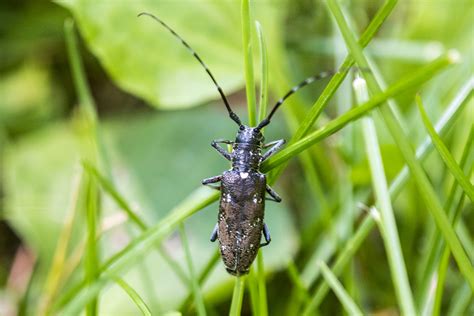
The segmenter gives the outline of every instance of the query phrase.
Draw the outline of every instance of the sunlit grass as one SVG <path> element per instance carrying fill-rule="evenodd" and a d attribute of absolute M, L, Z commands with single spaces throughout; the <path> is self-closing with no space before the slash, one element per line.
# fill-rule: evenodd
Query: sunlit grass
<path fill-rule="evenodd" d="M 74 314 L 101 315 L 101 297 L 111 285 L 119 286 L 143 315 L 151 315 L 154 310 L 147 292 L 131 286 L 125 275 L 153 251 L 163 258 L 184 288 L 184 293 L 176 307 L 183 313 L 212 314 L 224 311 L 235 316 L 252 309 L 253 314 L 263 316 L 276 313 L 276 306 L 285 308 L 284 313 L 294 315 L 313 315 L 329 308 L 344 308 L 348 314 L 364 314 L 373 312 L 364 300 L 368 295 L 377 302 L 380 293 L 374 293 L 351 266 L 369 236 L 380 236 L 388 261 L 386 277 L 394 287 L 393 303 L 400 314 L 443 315 L 447 310 L 454 315 L 464 313 L 469 306 L 474 288 L 474 271 L 472 265 L 472 238 L 468 221 L 463 218 L 462 210 L 473 200 L 472 173 L 474 128 L 470 128 L 467 137 L 453 142 L 449 130 L 459 132 L 458 121 L 470 122 L 466 109 L 472 102 L 473 78 L 459 84 L 448 96 L 438 102 L 443 105 L 434 116 L 424 110 L 432 108 L 427 98 L 416 98 L 423 125 L 407 119 L 406 108 L 415 103 L 415 99 L 401 110 L 402 102 L 393 102 L 393 98 L 407 95 L 423 88 L 424 84 L 437 78 L 440 73 L 457 61 L 456 52 L 445 52 L 414 70 L 390 80 L 386 88 L 381 74 L 364 51 L 398 3 L 391 0 L 384 3 L 358 39 L 349 14 L 344 14 L 339 2 L 328 0 L 329 11 L 344 39 L 348 54 L 318 98 L 308 103 L 290 100 L 284 112 L 291 138 L 286 147 L 262 165 L 262 172 L 269 173 L 269 183 L 275 182 L 285 170 L 295 173 L 294 168 L 287 168 L 289 162 L 295 160 L 300 164 L 296 172 L 302 173 L 298 184 L 306 188 L 309 211 L 300 212 L 306 216 L 310 212 L 319 213 L 303 224 L 299 237 L 302 242 L 297 257 L 288 259 L 283 273 L 266 268 L 262 250 L 258 254 L 249 276 L 228 278 L 235 284 L 230 298 L 216 307 L 207 296 L 204 286 L 214 268 L 221 265 L 218 249 L 207 260 L 195 260 L 185 229 L 186 220 L 217 200 L 220 192 L 199 186 L 155 223 L 147 221 L 118 188 L 102 142 L 96 106 L 87 83 L 72 22 L 66 22 L 66 38 L 74 83 L 79 102 L 80 122 L 85 126 L 81 156 L 84 160 L 80 184 L 74 186 L 71 204 L 39 302 L 34 310 L 41 314 Z M 283 92 L 290 80 L 287 70 L 274 72 L 276 80 L 270 77 L 275 62 L 269 57 L 276 48 L 265 40 L 265 33 L 272 33 L 253 19 L 255 2 L 242 0 L 240 4 L 245 85 L 249 125 L 254 125 L 265 117 L 272 92 Z M 427 224 L 413 223 L 424 234 L 423 259 L 414 257 L 403 235 L 408 215 L 400 213 L 397 198 L 402 194 L 419 194 L 418 207 L 428 213 L 435 223 L 430 231 Z M 111 200 L 115 207 L 126 215 L 126 224 L 134 229 L 127 246 L 107 257 L 103 252 L 102 213 L 104 199 Z M 340 139 L 336 133 L 357 122 L 361 130 L 353 129 L 350 134 L 360 137 L 358 149 L 365 159 L 364 172 L 371 175 L 367 182 L 341 183 L 341 178 L 351 182 L 357 176 L 336 174 L 331 182 L 324 178 L 324 172 L 334 175 L 342 164 L 355 173 L 363 167 L 354 157 L 347 157 L 337 143 Z M 368 85 L 356 88 L 354 108 L 336 116 L 323 114 L 352 67 L 358 68 Z M 164 250 L 162 243 L 175 231 L 180 232 L 185 268 Z M 84 223 L 83 240 L 74 250 L 69 250 L 74 218 L 81 211 Z M 392 164 L 384 148 L 387 136 L 393 141 L 406 166 Z M 324 170 L 318 163 L 317 148 L 326 160 L 334 159 L 334 170 Z M 275 297 L 273 286 L 283 279 L 290 285 L 283 290 L 285 297 Z M 414 151 L 411 136 L 414 128 L 419 135 L 428 135 Z M 450 302 L 446 303 L 446 293 L 453 285 L 458 286 Z M 444 175 L 431 177 L 430 169 L 435 163 Z M 337 300 L 325 300 L 330 289 L 335 293 Z M 260 78 L 258 98 L 256 94 L 256 77 Z M 293 197 L 289 195 L 285 202 L 292 206 Z M 383 261 L 379 258 L 371 258 L 377 266 Z M 351 211 L 351 217 L 344 216 L 345 209 Z M 450 266 L 451 254 L 457 265 Z M 438 117 L 434 126 L 429 117 Z M 254 54 L 259 57 L 254 70 Z M 350 192 L 344 197 L 344 184 Z M 246 296 L 246 285 L 250 295 Z"/>

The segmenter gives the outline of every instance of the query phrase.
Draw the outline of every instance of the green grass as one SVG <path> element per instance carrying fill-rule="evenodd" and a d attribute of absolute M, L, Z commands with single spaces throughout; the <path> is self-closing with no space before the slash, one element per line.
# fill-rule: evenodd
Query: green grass
<path fill-rule="evenodd" d="M 380 71 L 376 66 L 380 61 L 369 56 L 370 44 L 378 32 L 388 32 L 384 27 L 397 5 L 397 1 L 385 1 L 358 37 L 357 9 L 345 11 L 337 0 L 327 0 L 329 18 L 334 20 L 348 51 L 337 71 L 314 101 L 312 87 L 291 98 L 278 114 L 285 117 L 291 137 L 286 147 L 263 164 L 261 170 L 269 175 L 268 183 L 282 183 L 285 201 L 296 223 L 299 245 L 293 245 L 295 257 L 281 251 L 278 269 L 274 267 L 274 255 L 260 250 L 248 276 L 215 279 L 223 270 L 218 249 L 205 258 L 190 246 L 194 244 L 186 221 L 219 199 L 219 192 L 199 186 L 177 202 L 164 216 L 137 211 L 129 192 L 123 192 L 122 180 L 109 161 L 96 104 L 88 86 L 72 20 L 65 23 L 66 39 L 72 77 L 79 105 L 75 123 L 80 126 L 80 155 L 83 167 L 72 182 L 70 203 L 51 262 L 45 269 L 46 278 L 31 281 L 28 292 L 41 289 L 38 301 L 30 293 L 23 298 L 36 314 L 99 315 L 107 308 L 101 299 L 117 286 L 135 310 L 147 315 L 178 309 L 184 314 L 222 314 L 239 315 L 251 310 L 254 315 L 308 315 L 345 312 L 350 315 L 376 313 L 389 307 L 404 315 L 459 315 L 471 312 L 474 277 L 472 249 L 472 205 L 474 194 L 472 183 L 474 128 L 465 129 L 472 121 L 471 107 L 474 78 L 459 75 L 456 54 L 448 50 L 426 63 L 406 66 L 406 71 L 398 71 L 396 62 L 386 61 Z M 242 45 L 248 124 L 253 126 L 264 118 L 273 97 L 283 95 L 304 66 L 294 66 L 297 53 L 278 42 L 278 26 L 268 23 L 256 1 L 241 0 L 239 18 L 232 17 L 232 3 L 219 2 L 225 19 L 241 25 Z M 150 254 L 161 257 L 178 281 L 182 296 L 172 303 L 162 301 L 161 292 L 154 293 L 154 283 L 148 288 L 131 277 L 138 270 L 146 270 L 144 259 Z M 101 229 L 109 214 L 103 212 L 110 203 L 116 215 L 123 212 L 128 243 L 119 250 L 108 251 L 107 241 L 116 231 Z M 345 112 L 334 111 L 330 107 L 338 92 L 355 99 Z M 174 252 L 163 245 L 175 232 L 179 232 L 183 262 L 178 262 Z M 340 88 L 352 68 L 358 69 L 363 77 L 354 82 L 354 92 Z M 276 247 L 290 230 L 278 232 L 271 247 Z M 270 135 L 277 118 L 265 135 Z M 254 20 L 254 16 L 263 17 L 259 23 Z M 336 296 L 327 297 L 331 289 Z M 267 211 L 266 218 L 275 215 Z M 175 284 L 168 290 L 174 293 Z"/>
<path fill-rule="evenodd" d="M 84 295 L 77 295 L 87 283 L 82 283 L 71 292 L 65 295 L 66 299 L 61 302 L 60 306 L 67 304 L 74 295 L 75 297 L 69 305 L 70 310 L 75 310 L 94 297 L 100 290 L 113 276 L 129 266 L 140 254 L 145 252 L 151 246 L 163 240 L 167 233 L 178 227 L 181 221 L 217 199 L 217 193 L 206 190 L 198 190 L 190 199 L 186 200 L 172 212 L 169 216 L 137 238 L 128 246 L 111 258 L 101 267 L 102 277 L 98 278 Z M 431 78 L 438 71 L 452 62 L 448 55 L 439 58 L 424 68 L 388 87 L 384 92 L 380 91 L 368 101 L 346 113 L 298 141 L 294 142 L 264 165 L 262 169 L 267 171 L 283 163 L 317 142 L 328 137 L 349 123 L 359 118 L 373 108 L 380 105 L 389 98 L 403 91 L 418 85 Z M 243 281 L 237 278 L 234 293 L 234 297 L 231 311 L 235 313 L 240 308 L 243 292 Z M 365 231 L 370 231 L 370 224 L 361 224 L 365 229 L 359 230 L 360 234 L 354 236 L 364 236 Z M 387 5 L 382 12 L 386 15 L 391 7 Z M 349 252 L 342 252 L 348 254 L 347 259 L 354 255 Z M 250 16 L 249 12 L 244 12 L 244 16 Z M 319 114 L 313 116 L 313 123 Z M 355 237 L 355 243 L 359 242 L 359 238 Z M 244 40 L 249 41 L 249 38 L 244 36 Z M 374 29 L 380 24 L 375 23 Z M 194 287 L 196 291 L 196 281 Z M 330 93 L 325 96 L 329 97 Z"/>
<path fill-rule="evenodd" d="M 417 161 L 404 133 L 400 123 L 396 120 L 394 115 L 388 107 L 381 107 L 379 111 L 384 120 L 402 155 L 407 162 L 423 199 L 432 215 L 438 227 L 444 236 L 455 258 L 462 273 L 467 279 L 474 292 L 474 270 L 453 229 L 449 223 L 448 219 L 435 192 L 421 166 Z M 371 69 L 360 47 L 357 43 L 349 28 L 337 3 L 333 0 L 328 0 L 328 6 L 333 14 L 340 28 L 348 47 L 353 55 L 358 65 L 363 69 Z M 372 75 L 363 74 L 366 79 L 370 90 L 374 93 L 380 93 L 381 89 Z M 458 53 L 451 52 L 448 57 L 451 62 L 458 62 Z"/>

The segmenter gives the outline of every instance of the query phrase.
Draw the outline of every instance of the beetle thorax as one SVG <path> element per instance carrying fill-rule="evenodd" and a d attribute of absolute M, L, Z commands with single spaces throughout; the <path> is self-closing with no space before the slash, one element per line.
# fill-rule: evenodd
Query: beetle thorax
<path fill-rule="evenodd" d="M 263 135 L 259 129 L 245 126 L 241 126 L 237 134 L 236 139 L 233 146 L 232 157 L 232 169 L 240 171 L 258 171 L 260 165 L 261 159 L 261 150 L 264 139 Z"/>

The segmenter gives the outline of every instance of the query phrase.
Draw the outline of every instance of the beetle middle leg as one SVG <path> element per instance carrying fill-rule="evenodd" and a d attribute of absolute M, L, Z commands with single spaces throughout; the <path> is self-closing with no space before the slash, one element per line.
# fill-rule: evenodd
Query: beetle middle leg
<path fill-rule="evenodd" d="M 271 241 L 271 237 L 270 232 L 267 225 L 264 222 L 263 229 L 263 234 L 265 239 L 265 243 L 261 243 L 260 246 L 261 247 L 267 246 Z"/>
<path fill-rule="evenodd" d="M 270 194 L 271 198 L 266 198 L 269 200 L 274 201 L 278 203 L 281 202 L 282 199 L 281 198 L 269 185 L 266 185 L 266 191 Z"/>
<path fill-rule="evenodd" d="M 231 157 L 229 152 L 218 145 L 220 143 L 231 145 L 235 144 L 234 143 L 233 141 L 227 140 L 219 139 L 211 142 L 211 146 L 215 148 L 223 157 L 230 161 L 231 159 Z"/>
<path fill-rule="evenodd" d="M 262 157 L 262 162 L 264 161 L 274 154 L 280 150 L 285 143 L 285 140 L 283 139 L 279 139 L 281 140 L 274 141 L 267 144 L 263 145 L 263 148 L 271 147 Z"/>
<path fill-rule="evenodd" d="M 204 179 L 203 181 L 202 179 L 202 184 L 210 187 L 217 190 L 220 190 L 220 186 L 214 186 L 209 184 L 220 182 L 223 176 L 219 175 L 217 176 L 216 176 Z"/>

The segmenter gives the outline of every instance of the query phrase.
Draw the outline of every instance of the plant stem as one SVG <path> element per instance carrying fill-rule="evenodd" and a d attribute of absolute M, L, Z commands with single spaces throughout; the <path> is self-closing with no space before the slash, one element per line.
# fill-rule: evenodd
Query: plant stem
<path fill-rule="evenodd" d="M 261 70 L 260 68 L 261 73 L 260 86 L 260 97 L 258 121 L 261 122 L 265 118 L 268 104 L 268 63 L 267 50 L 264 36 L 262 28 L 260 23 L 256 20 L 256 26 L 257 34 L 259 42 L 260 62 Z"/>
<path fill-rule="evenodd" d="M 242 277 L 238 276 L 240 277 L 235 277 L 235 281 L 232 299 L 231 306 L 229 314 L 231 316 L 240 316 L 243 298 L 245 277 Z"/>
<path fill-rule="evenodd" d="M 246 87 L 247 105 L 249 120 L 249 126 L 256 126 L 256 101 L 255 86 L 253 68 L 253 54 L 252 47 L 251 24 L 251 20 L 250 7 L 249 0 L 242 0 L 241 5 L 241 13 L 242 27 L 244 59 L 245 79 Z"/>

